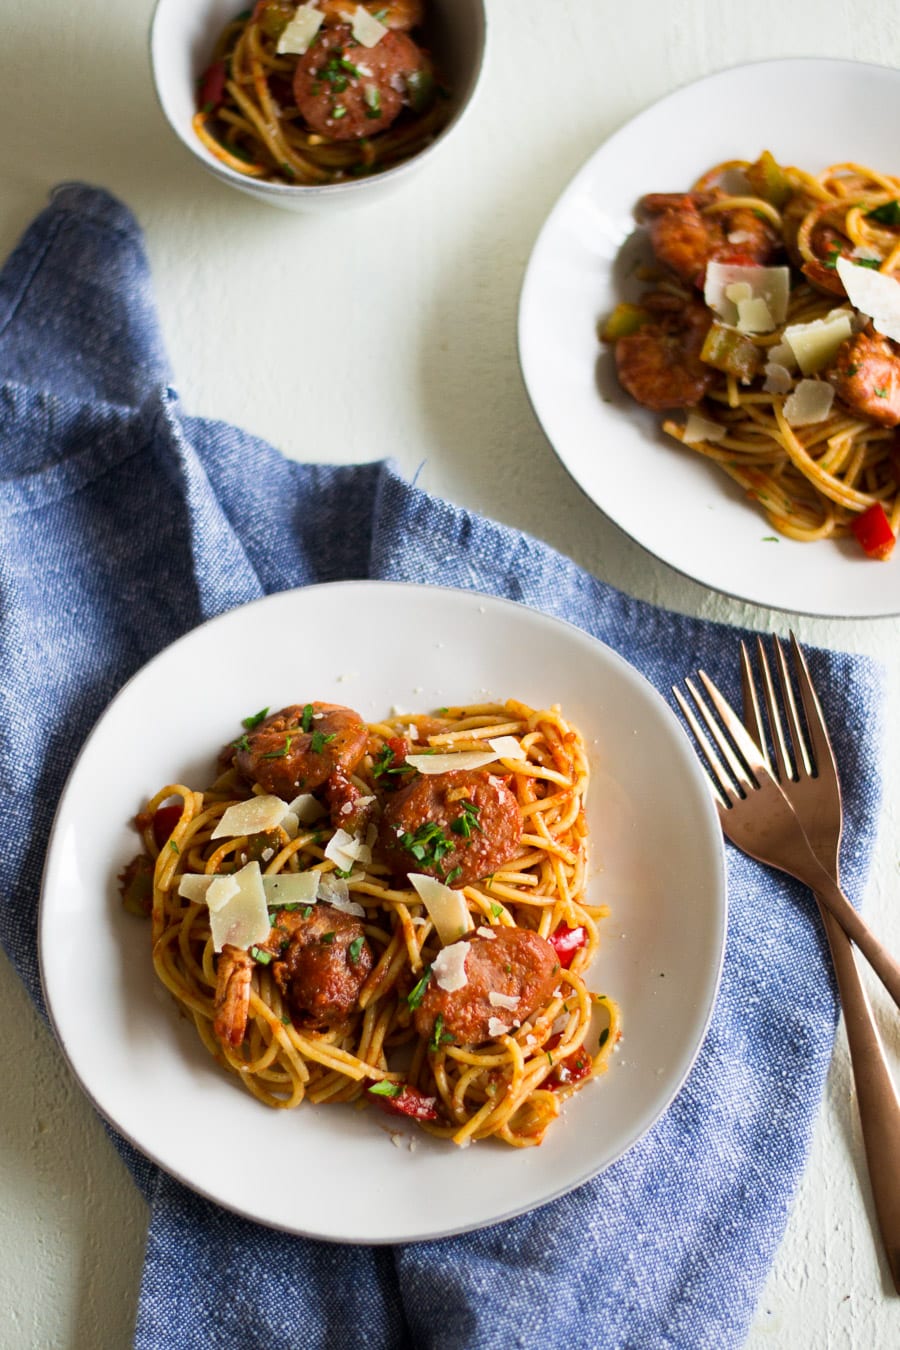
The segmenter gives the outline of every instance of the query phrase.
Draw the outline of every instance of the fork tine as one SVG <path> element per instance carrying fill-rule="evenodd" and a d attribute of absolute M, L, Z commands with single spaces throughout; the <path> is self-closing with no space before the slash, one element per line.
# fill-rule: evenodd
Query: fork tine
<path fill-rule="evenodd" d="M 730 809 L 735 794 L 726 769 L 692 709 L 676 685 L 671 690 L 690 729 L 708 762 L 711 771 L 707 775 L 720 812 Z M 698 693 L 689 680 L 685 682 L 694 698 L 699 700 Z"/>
<path fill-rule="evenodd" d="M 701 669 L 697 673 L 723 724 L 730 735 L 740 754 L 752 773 L 769 774 L 768 766 L 762 752 L 730 705 L 706 673 Z M 741 781 L 738 766 L 739 762 L 725 742 L 716 740 L 731 765 L 734 760 L 735 776 Z M 711 726 L 710 730 L 715 734 L 718 729 Z"/>
<path fill-rule="evenodd" d="M 748 732 L 756 742 L 770 770 L 771 766 L 764 723 L 762 717 L 752 665 L 746 643 L 742 638 L 740 645 L 740 659 L 743 719 Z"/>
<path fill-rule="evenodd" d="M 804 654 L 793 632 L 790 637 L 794 671 L 805 715 L 809 743 L 817 776 L 830 780 L 840 790 L 836 763 L 822 708 L 810 675 Z"/>
<path fill-rule="evenodd" d="M 782 643 L 776 635 L 773 639 L 780 686 L 786 711 L 794 753 L 794 763 L 798 779 L 802 769 L 809 776 L 812 772 L 812 765 L 809 754 L 806 736 L 801 725 L 796 702 Z"/>
<path fill-rule="evenodd" d="M 761 637 L 757 637 L 757 651 L 763 689 L 763 695 L 770 727 L 775 755 L 777 777 L 783 782 L 794 777 L 791 758 L 785 734 L 768 657 Z M 776 656 L 780 657 L 779 676 L 782 689 L 790 692 L 791 702 L 788 706 L 788 723 L 795 747 L 798 734 L 796 708 L 792 703 L 792 692 L 777 637 L 774 637 Z"/>

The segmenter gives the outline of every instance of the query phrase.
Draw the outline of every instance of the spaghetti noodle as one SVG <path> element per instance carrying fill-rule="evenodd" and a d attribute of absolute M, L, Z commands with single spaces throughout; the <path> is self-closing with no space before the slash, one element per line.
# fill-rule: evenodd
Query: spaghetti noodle
<path fill-rule="evenodd" d="M 416 39 L 422 19 L 422 0 L 387 0 L 382 4 L 316 0 L 302 5 L 284 0 L 257 0 L 256 5 L 226 26 L 215 45 L 211 63 L 198 84 L 198 109 L 193 119 L 194 132 L 218 161 L 242 176 L 295 185 L 325 184 L 382 171 L 416 155 L 434 139 L 448 119 L 450 105 L 427 53 Z M 306 26 L 312 13 L 314 30 L 302 26 L 298 37 L 291 39 L 297 21 Z"/>
<path fill-rule="evenodd" d="M 589 990 L 583 977 L 598 948 L 598 925 L 607 909 L 586 899 L 588 765 L 582 738 L 557 708 L 538 710 L 510 701 L 388 719 L 365 727 L 351 711 L 317 703 L 245 720 L 245 733 L 226 749 L 218 778 L 202 792 L 176 782 L 160 788 L 137 819 L 146 850 L 122 874 L 125 906 L 150 912 L 155 973 L 194 1023 L 207 1050 L 263 1103 L 276 1109 L 338 1101 L 375 1104 L 461 1146 L 491 1136 L 514 1146 L 537 1145 L 569 1096 L 603 1071 L 619 1030 L 615 1002 Z M 212 888 L 257 865 L 266 891 L 266 934 L 244 949 L 214 942 Z M 233 808 L 272 811 L 272 784 L 311 787 L 283 806 L 281 823 L 235 835 Z M 290 901 L 290 886 L 301 888 L 304 899 Z"/>
<path fill-rule="evenodd" d="M 639 207 L 660 267 L 640 274 L 654 285 L 635 305 L 619 305 L 601 333 L 614 347 L 620 382 L 637 401 L 660 412 L 679 407 L 696 410 L 685 422 L 668 416 L 662 423 L 667 434 L 719 466 L 760 506 L 776 531 L 795 540 L 811 541 L 854 534 L 870 557 L 887 557 L 900 527 L 900 464 L 895 430 L 900 422 L 900 350 L 851 284 L 863 270 L 894 279 L 900 272 L 900 180 L 852 163 L 835 164 L 818 175 L 779 165 L 767 151 L 755 164 L 741 159 L 718 164 L 700 177 L 687 194 L 651 194 Z M 779 270 L 787 277 L 784 313 L 772 302 L 771 287 Z"/>

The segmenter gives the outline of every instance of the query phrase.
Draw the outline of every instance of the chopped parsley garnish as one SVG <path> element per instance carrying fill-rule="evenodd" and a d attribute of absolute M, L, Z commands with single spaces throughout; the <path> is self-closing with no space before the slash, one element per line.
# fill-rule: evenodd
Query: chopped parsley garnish
<path fill-rule="evenodd" d="M 329 945 L 334 942 L 336 935 L 335 931 L 330 931 L 321 935 L 320 940 L 321 944 Z"/>
<path fill-rule="evenodd" d="M 609 1035 L 609 1028 L 603 1028 L 599 1035 L 598 1043 L 600 1048 L 604 1047 Z"/>
<path fill-rule="evenodd" d="M 344 118 L 347 114 L 347 108 L 343 105 L 335 104 L 331 110 L 331 115 L 332 119 L 337 120 Z"/>
<path fill-rule="evenodd" d="M 266 753 L 260 756 L 261 759 L 270 759 L 286 757 L 289 752 L 293 737 L 286 733 L 284 745 L 278 750 Z"/>
<path fill-rule="evenodd" d="M 499 918 L 503 911 L 503 907 L 497 903 L 492 903 L 491 908 L 491 914 L 493 918 Z"/>
<path fill-rule="evenodd" d="M 300 724 L 302 731 L 307 734 L 310 730 L 314 711 L 311 702 L 303 706 Z"/>
<path fill-rule="evenodd" d="M 431 1039 L 429 1045 L 431 1050 L 437 1052 L 440 1048 L 442 1044 L 453 1040 L 453 1036 L 449 1033 L 443 1030 L 443 1018 L 442 1014 L 438 1013 L 433 1026 Z"/>
<path fill-rule="evenodd" d="M 325 735 L 319 731 L 313 731 L 310 742 L 310 748 L 313 754 L 320 754 L 325 746 L 336 739 L 336 733 Z"/>
<path fill-rule="evenodd" d="M 387 1080 L 382 1080 L 368 1087 L 369 1092 L 375 1095 L 393 1098 L 401 1094 L 402 1088 L 400 1084 Z"/>
<path fill-rule="evenodd" d="M 893 200 L 881 205 L 867 212 L 866 217 L 884 225 L 895 226 L 900 225 L 900 202 Z"/>
<path fill-rule="evenodd" d="M 383 774 L 389 772 L 396 756 L 389 745 L 385 744 L 374 761 L 372 768 L 372 777 L 377 778 Z"/>
<path fill-rule="evenodd" d="M 461 801 L 462 813 L 449 824 L 452 832 L 466 839 L 470 839 L 474 828 L 483 833 L 483 829 L 477 819 L 480 809 L 469 798 Z"/>
<path fill-rule="evenodd" d="M 875 387 L 874 392 L 875 396 L 881 399 L 884 399 L 888 397 L 888 390 L 883 387 Z"/>
<path fill-rule="evenodd" d="M 314 910 L 314 905 L 309 905 L 304 908 L 302 915 L 303 919 L 308 919 L 313 914 Z"/>
<path fill-rule="evenodd" d="M 448 873 L 444 879 L 446 884 L 450 885 L 454 881 L 462 874 L 462 865 L 457 865 Z"/>
<path fill-rule="evenodd" d="M 407 1002 L 409 1007 L 414 1010 L 420 1005 L 431 976 L 431 967 L 429 966 L 422 977 L 417 983 L 407 996 Z"/>
<path fill-rule="evenodd" d="M 250 744 L 247 735 L 244 734 L 231 744 L 233 748 L 239 751 L 250 752 Z"/>
<path fill-rule="evenodd" d="M 375 119 L 380 117 L 382 112 L 381 97 L 379 89 L 374 86 L 367 86 L 364 92 L 364 100 L 366 107 L 366 113 L 367 117 Z"/>
<path fill-rule="evenodd" d="M 269 712 L 269 708 L 267 707 L 258 712 L 242 719 L 242 726 L 247 730 L 252 730 L 260 724 L 265 719 Z"/>
<path fill-rule="evenodd" d="M 858 373 L 859 368 L 858 364 L 850 364 L 845 368 L 845 373 L 848 377 L 852 377 Z"/>
<path fill-rule="evenodd" d="M 436 867 L 444 856 L 454 848 L 453 843 L 444 833 L 439 824 L 435 822 L 426 822 L 413 832 L 406 831 L 400 837 L 400 843 L 416 860 L 424 865 Z"/>
<path fill-rule="evenodd" d="M 169 848 L 177 855 L 181 852 L 178 845 L 174 839 L 169 839 Z"/>
<path fill-rule="evenodd" d="M 352 941 L 348 947 L 348 954 L 350 959 L 354 964 L 358 962 L 361 951 L 365 941 L 364 937 L 360 936 Z"/>
<path fill-rule="evenodd" d="M 555 1063 L 551 1052 L 545 1051 L 549 1063 L 551 1066 Z"/>
<path fill-rule="evenodd" d="M 259 963 L 265 965 L 269 964 L 272 959 L 271 954 L 256 946 L 252 946 L 249 950 L 249 954 Z"/>

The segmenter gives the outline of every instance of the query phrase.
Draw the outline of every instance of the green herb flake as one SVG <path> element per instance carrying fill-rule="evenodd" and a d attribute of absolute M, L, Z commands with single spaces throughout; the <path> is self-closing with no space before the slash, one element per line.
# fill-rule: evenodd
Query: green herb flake
<path fill-rule="evenodd" d="M 603 1028 L 599 1035 L 598 1043 L 600 1049 L 604 1046 L 609 1036 L 609 1028 Z"/>
<path fill-rule="evenodd" d="M 881 399 L 886 399 L 888 396 L 888 390 L 883 387 L 876 387 L 874 390 L 875 396 Z"/>
<path fill-rule="evenodd" d="M 352 941 L 348 947 L 348 954 L 352 963 L 357 964 L 365 941 L 364 937 L 360 936 Z"/>
<path fill-rule="evenodd" d="M 344 105 L 336 104 L 331 108 L 331 118 L 334 120 L 342 120 L 347 114 L 347 109 Z"/>
<path fill-rule="evenodd" d="M 467 840 L 471 838 L 473 829 L 483 833 L 483 828 L 478 821 L 479 808 L 470 799 L 463 799 L 460 804 L 462 809 L 460 814 L 450 824 L 451 831 Z"/>
<path fill-rule="evenodd" d="M 428 966 L 423 976 L 413 988 L 407 996 L 407 1003 L 411 1010 L 415 1010 L 421 1003 L 431 976 L 431 966 Z"/>
<path fill-rule="evenodd" d="M 265 719 L 269 712 L 269 708 L 267 707 L 252 715 L 244 718 L 241 723 L 245 730 L 252 730 L 260 724 Z"/>
<path fill-rule="evenodd" d="M 491 903 L 491 914 L 494 919 L 499 918 L 503 912 L 503 906 L 497 903 Z"/>
<path fill-rule="evenodd" d="M 247 735 L 243 734 L 239 739 L 231 743 L 233 748 L 239 751 L 249 752 L 251 747 Z"/>
<path fill-rule="evenodd" d="M 314 911 L 314 905 L 309 905 L 304 908 L 302 915 L 303 918 L 306 919 L 310 918 Z"/>
<path fill-rule="evenodd" d="M 893 200 L 872 209 L 865 214 L 867 218 L 889 226 L 895 226 L 900 225 L 900 202 Z"/>
<path fill-rule="evenodd" d="M 313 731 L 310 742 L 310 748 L 313 754 L 320 754 L 326 745 L 336 739 L 336 733 L 325 735 L 319 731 Z"/>
<path fill-rule="evenodd" d="M 367 86 L 364 92 L 364 102 L 366 106 L 366 113 L 367 117 L 375 119 L 379 118 L 382 113 L 381 95 L 379 89 L 374 86 Z"/>
<path fill-rule="evenodd" d="M 382 1080 L 372 1085 L 366 1090 L 373 1095 L 393 1098 L 400 1095 L 402 1088 L 400 1084 L 389 1080 Z"/>
<path fill-rule="evenodd" d="M 261 948 L 253 945 L 249 950 L 249 953 L 259 964 L 266 965 L 270 964 L 272 960 L 271 954 Z"/>
<path fill-rule="evenodd" d="M 402 834 L 399 841 L 402 847 L 407 851 L 420 863 L 426 866 L 437 866 L 443 857 L 453 849 L 454 845 L 436 822 L 426 822 L 414 832 L 407 831 Z"/>
<path fill-rule="evenodd" d="M 293 737 L 289 733 L 285 737 L 285 743 L 281 748 L 275 751 L 265 753 L 259 757 L 266 760 L 278 758 L 286 757 L 289 752 Z"/>
<path fill-rule="evenodd" d="M 321 935 L 320 939 L 320 943 L 324 945 L 333 945 L 336 935 L 335 931 L 331 931 Z"/>
<path fill-rule="evenodd" d="M 180 855 L 180 850 L 178 845 L 174 839 L 169 839 L 169 847 L 175 855 Z"/>
<path fill-rule="evenodd" d="M 307 703 L 302 710 L 301 721 L 300 725 L 303 732 L 307 734 L 310 730 L 314 711 L 312 703 Z"/>
<path fill-rule="evenodd" d="M 432 1051 L 437 1052 L 445 1039 L 448 1039 L 443 1030 L 443 1018 L 442 1014 L 438 1013 L 433 1026 L 431 1039 L 429 1044 Z"/>

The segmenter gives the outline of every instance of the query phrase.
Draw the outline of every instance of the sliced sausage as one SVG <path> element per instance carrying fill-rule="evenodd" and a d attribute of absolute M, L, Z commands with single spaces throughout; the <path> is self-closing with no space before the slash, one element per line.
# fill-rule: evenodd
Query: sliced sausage
<path fill-rule="evenodd" d="M 491 929 L 494 938 L 475 936 L 464 940 L 469 949 L 465 961 L 466 986 L 454 991 L 442 990 L 433 976 L 414 1015 L 416 1033 L 430 1041 L 434 1035 L 436 1019 L 441 1016 L 440 1032 L 461 1045 L 476 1045 L 497 1035 L 491 1036 L 491 1023 L 500 1023 L 507 1028 L 524 1021 L 547 1004 L 554 993 L 560 970 L 557 956 L 551 944 L 531 930 L 498 926 Z M 491 992 L 504 998 L 517 1000 L 514 1009 L 490 1002 Z"/>
<path fill-rule="evenodd" d="M 272 965 L 272 972 L 297 1024 L 311 1027 L 332 1028 L 342 1026 L 357 1006 L 360 991 L 375 962 L 360 920 L 326 905 L 316 904 L 308 915 L 306 910 L 278 911 L 270 935 L 262 948 L 277 958 Z"/>
<path fill-rule="evenodd" d="M 409 84 L 430 70 L 428 59 L 414 41 L 403 32 L 389 30 L 374 47 L 367 48 L 355 42 L 349 25 L 323 27 L 306 53 L 299 58 L 293 78 L 293 91 L 296 104 L 310 129 L 333 141 L 357 140 L 377 134 L 390 126 L 409 102 Z"/>
<path fill-rule="evenodd" d="M 414 871 L 434 876 L 454 887 L 462 887 L 495 872 L 518 852 L 522 834 L 522 819 L 516 797 L 502 779 L 483 769 L 420 776 L 385 801 L 377 845 L 379 858 L 398 876 Z"/>
<path fill-rule="evenodd" d="M 289 800 L 299 793 L 316 791 L 336 770 L 352 772 L 366 749 L 368 734 L 366 726 L 359 714 L 348 708 L 326 703 L 315 702 L 305 705 L 293 705 L 267 717 L 237 742 L 234 763 L 240 773 L 250 782 L 259 784 L 264 790 Z"/>
<path fill-rule="evenodd" d="M 407 31 L 419 27 L 423 20 L 423 7 L 422 0 L 362 0 L 362 7 L 375 17 L 388 28 Z M 347 14 L 351 7 L 347 0 L 319 0 L 318 8 L 323 11 L 325 25 L 334 26 L 346 23 Z"/>

